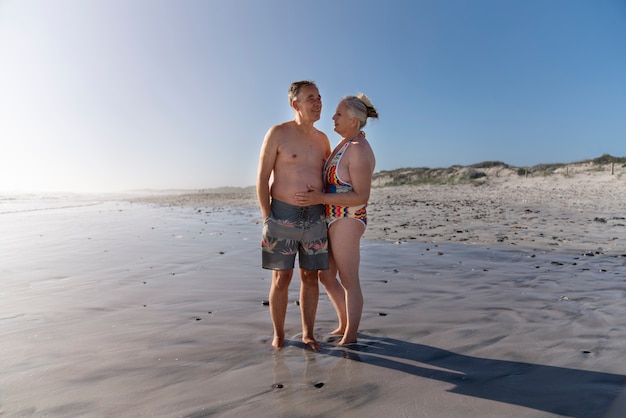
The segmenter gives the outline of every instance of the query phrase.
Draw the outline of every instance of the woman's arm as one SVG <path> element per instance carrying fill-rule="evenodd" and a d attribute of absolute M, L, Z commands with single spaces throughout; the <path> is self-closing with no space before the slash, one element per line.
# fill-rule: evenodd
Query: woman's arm
<path fill-rule="evenodd" d="M 343 193 L 325 193 L 310 186 L 308 192 L 296 193 L 295 197 L 299 204 L 304 205 L 326 204 L 330 205 L 355 206 L 367 203 L 370 195 L 372 176 L 374 169 L 375 162 L 373 154 L 369 145 L 358 143 L 352 145 L 349 154 L 347 150 L 341 162 L 346 162 L 350 180 L 352 187 L 352 191 Z"/>

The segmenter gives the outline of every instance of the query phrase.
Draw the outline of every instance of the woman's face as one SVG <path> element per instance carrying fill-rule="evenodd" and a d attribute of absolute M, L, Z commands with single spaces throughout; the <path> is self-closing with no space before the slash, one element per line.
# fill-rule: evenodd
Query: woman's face
<path fill-rule="evenodd" d="M 334 125 L 334 131 L 341 135 L 343 135 L 355 129 L 357 125 L 357 118 L 350 116 L 347 105 L 343 102 L 340 102 L 333 117 Z"/>

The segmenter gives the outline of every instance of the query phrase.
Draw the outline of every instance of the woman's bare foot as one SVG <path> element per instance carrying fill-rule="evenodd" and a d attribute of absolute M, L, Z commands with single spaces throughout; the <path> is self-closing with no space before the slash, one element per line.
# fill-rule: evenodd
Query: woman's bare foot
<path fill-rule="evenodd" d="M 348 345 L 356 343 L 357 341 L 356 339 L 352 340 L 348 340 L 344 338 L 337 344 L 340 345 Z"/>
<path fill-rule="evenodd" d="M 341 327 L 339 327 L 331 332 L 329 333 L 332 335 L 343 335 L 345 333 L 345 329 Z"/>

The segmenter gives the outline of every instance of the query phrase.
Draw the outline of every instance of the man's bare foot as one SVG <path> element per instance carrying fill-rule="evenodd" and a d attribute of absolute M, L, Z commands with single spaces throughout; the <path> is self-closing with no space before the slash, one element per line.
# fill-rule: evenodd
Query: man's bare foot
<path fill-rule="evenodd" d="M 284 342 L 284 337 L 274 336 L 273 342 L 272 343 L 272 347 L 277 350 L 283 348 L 284 346 L 285 340 Z"/>
<path fill-rule="evenodd" d="M 303 336 L 302 340 L 305 345 L 306 346 L 313 351 L 320 351 L 320 347 L 318 342 L 313 338 L 304 338 Z"/>

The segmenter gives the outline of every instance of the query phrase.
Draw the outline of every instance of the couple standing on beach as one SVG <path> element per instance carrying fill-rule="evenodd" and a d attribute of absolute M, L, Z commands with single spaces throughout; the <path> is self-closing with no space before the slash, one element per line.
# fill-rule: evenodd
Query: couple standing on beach
<path fill-rule="evenodd" d="M 265 137 L 261 148 L 256 187 L 261 213 L 264 220 L 262 242 L 262 267 L 273 271 L 269 297 L 270 311 L 274 329 L 273 348 L 278 349 L 285 345 L 284 325 L 288 300 L 288 288 L 292 278 L 296 254 L 298 254 L 301 285 L 299 298 L 302 318 L 302 342 L 311 349 L 319 351 L 319 345 L 314 336 L 314 325 L 319 295 L 318 280 L 323 284 L 337 313 L 339 325 L 331 334 L 342 335 L 341 345 L 355 343 L 363 306 L 363 298 L 359 281 L 360 239 L 365 231 L 367 221 L 366 214 L 375 162 L 374 154 L 362 130 L 368 118 L 378 118 L 377 112 L 365 95 L 345 96 L 339 103 L 333 118 L 335 131 L 343 138 L 332 152 L 327 136 L 313 126 L 320 119 L 322 104 L 320 93 L 314 81 L 293 82 L 288 91 L 289 102 L 294 112 L 294 119 L 271 127 Z"/>

